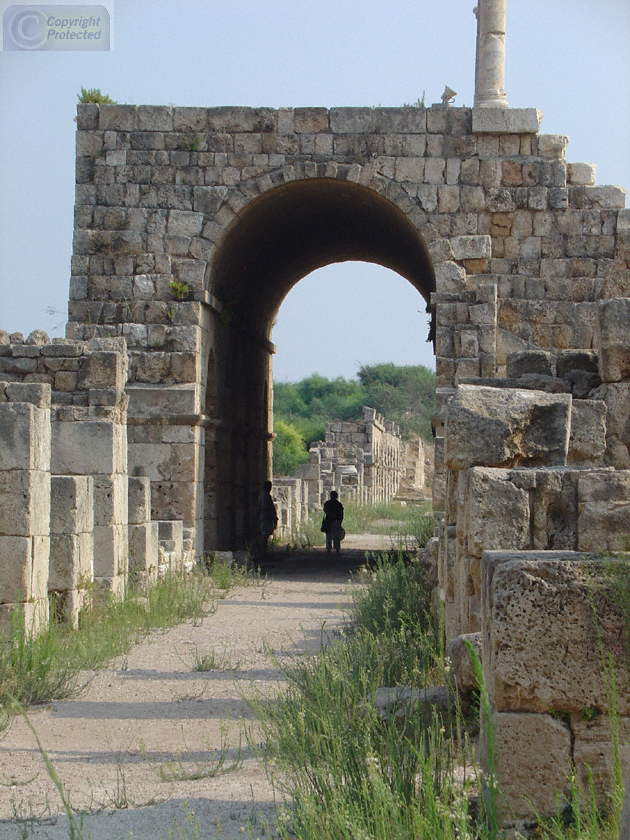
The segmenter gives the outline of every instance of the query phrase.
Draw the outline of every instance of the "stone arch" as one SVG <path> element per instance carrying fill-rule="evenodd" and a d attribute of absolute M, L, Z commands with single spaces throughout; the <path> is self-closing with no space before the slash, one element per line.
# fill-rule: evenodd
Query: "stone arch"
<path fill-rule="evenodd" d="M 215 343 L 217 376 L 217 430 L 212 446 L 206 436 L 206 531 L 205 544 L 239 548 L 253 540 L 256 532 L 255 510 L 259 486 L 271 473 L 272 414 L 271 397 L 273 346 L 270 341 L 272 326 L 284 297 L 297 282 L 311 272 L 330 263 L 354 260 L 373 262 L 394 270 L 409 281 L 425 299 L 429 310 L 431 293 L 436 289 L 432 262 L 422 236 L 398 204 L 373 188 L 340 178 L 298 179 L 265 191 L 245 205 L 224 230 L 208 273 L 209 293 L 221 303 L 222 310 Z"/>

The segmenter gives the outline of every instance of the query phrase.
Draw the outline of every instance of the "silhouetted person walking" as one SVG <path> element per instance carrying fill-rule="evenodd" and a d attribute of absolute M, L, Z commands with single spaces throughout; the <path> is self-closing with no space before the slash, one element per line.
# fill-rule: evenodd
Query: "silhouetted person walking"
<path fill-rule="evenodd" d="M 259 526 L 261 534 L 261 552 L 262 556 L 266 556 L 269 538 L 276 528 L 278 520 L 277 511 L 275 505 L 271 496 L 272 482 L 268 480 L 263 483 L 263 489 L 258 499 L 258 508 Z"/>
<path fill-rule="evenodd" d="M 336 549 L 336 554 L 339 555 L 340 551 L 342 524 L 344 513 L 343 505 L 338 500 L 338 493 L 334 490 L 330 492 L 330 499 L 325 502 L 323 509 L 327 521 L 326 540 L 326 550 L 330 554 L 332 548 Z"/>

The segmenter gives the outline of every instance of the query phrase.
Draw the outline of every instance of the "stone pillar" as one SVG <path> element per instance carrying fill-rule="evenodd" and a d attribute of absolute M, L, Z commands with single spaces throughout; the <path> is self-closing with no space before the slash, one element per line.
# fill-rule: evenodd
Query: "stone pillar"
<path fill-rule="evenodd" d="M 23 610 L 25 627 L 34 633 L 48 624 L 48 591 L 50 504 L 50 473 L 51 439 L 50 410 L 51 390 L 48 384 L 0 382 L 0 628 L 7 633 L 11 623 L 11 614 L 17 609 Z"/>
<path fill-rule="evenodd" d="M 50 552 L 50 563 L 48 585 L 48 593 L 55 593 L 57 600 L 55 605 L 57 615 L 74 626 L 78 625 L 79 613 L 85 603 L 88 584 L 92 582 L 94 577 L 93 563 L 94 557 L 94 511 L 93 480 L 91 476 L 51 476 Z"/>
<path fill-rule="evenodd" d="M 129 532 L 129 573 L 133 580 L 140 581 L 153 581 L 157 578 L 158 564 L 158 521 L 151 522 L 151 481 L 146 475 L 136 475 L 128 477 L 128 510 Z"/>
<path fill-rule="evenodd" d="M 475 107 L 494 108 L 508 108 L 505 89 L 505 44 L 506 22 L 506 0 L 480 0 L 475 11 L 477 19 L 477 38 L 475 92 L 474 103 Z"/>

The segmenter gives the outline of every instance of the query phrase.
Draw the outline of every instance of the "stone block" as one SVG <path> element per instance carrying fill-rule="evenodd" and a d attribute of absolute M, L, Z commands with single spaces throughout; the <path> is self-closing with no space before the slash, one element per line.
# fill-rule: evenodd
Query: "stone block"
<path fill-rule="evenodd" d="M 472 129 L 474 134 L 538 134 L 543 116 L 543 112 L 537 109 L 495 108 L 472 108 Z"/>
<path fill-rule="evenodd" d="M 589 163 L 570 163 L 567 165 L 568 175 L 568 180 L 571 185 L 586 185 L 591 186 L 595 185 L 596 181 L 597 164 Z"/>
<path fill-rule="evenodd" d="M 34 635 L 48 626 L 49 616 L 49 604 L 47 596 L 30 602 L 6 603 L 0 604 L 0 632 L 3 632 L 7 638 L 10 634 L 12 625 L 15 619 L 15 613 L 19 611 L 23 620 L 26 631 L 28 635 Z"/>
<path fill-rule="evenodd" d="M 59 535 L 66 534 L 77 534 L 91 532 L 94 524 L 94 509 L 93 480 L 91 476 L 62 476 L 52 475 L 51 480 L 51 498 L 50 533 Z"/>
<path fill-rule="evenodd" d="M 630 533 L 630 470 L 613 470 L 588 470 L 580 475 L 578 482 L 578 550 L 583 551 L 617 551 L 620 546 L 620 539 Z"/>
<path fill-rule="evenodd" d="M 449 661 L 450 674 L 454 680 L 458 690 L 463 695 L 468 696 L 479 687 L 472 665 L 469 649 L 466 642 L 470 642 L 473 646 L 481 663 L 482 660 L 482 647 L 481 632 L 458 635 L 448 643 L 446 649 L 446 656 Z"/>
<path fill-rule="evenodd" d="M 158 522 L 145 522 L 147 523 L 129 526 L 129 571 L 132 576 L 154 579 L 157 574 L 158 558 Z"/>
<path fill-rule="evenodd" d="M 30 537 L 0 536 L 0 604 L 27 602 L 32 596 L 33 539 Z"/>
<path fill-rule="evenodd" d="M 128 525 L 115 525 L 105 526 L 95 525 L 94 530 L 94 580 L 112 581 L 120 577 L 125 578 L 128 570 Z"/>
<path fill-rule="evenodd" d="M 159 527 L 158 532 L 158 538 L 160 542 L 172 542 L 181 547 L 183 540 L 183 522 L 180 520 L 163 520 L 158 523 Z"/>
<path fill-rule="evenodd" d="M 78 388 L 81 390 L 109 388 L 114 388 L 122 392 L 126 383 L 126 367 L 124 358 L 120 352 L 94 351 L 83 360 L 78 373 Z"/>
<path fill-rule="evenodd" d="M 570 427 L 571 396 L 563 394 L 548 394 L 538 391 L 527 391 L 512 389 L 498 389 L 482 386 L 459 385 L 449 404 L 446 422 L 446 464 L 451 469 L 462 470 L 474 466 L 513 467 L 518 466 L 557 466 L 566 464 Z"/>
<path fill-rule="evenodd" d="M 593 350 L 571 350 L 561 350 L 558 354 L 556 366 L 558 378 L 562 378 L 574 371 L 585 371 L 591 373 L 598 373 L 598 359 L 597 352 Z"/>
<path fill-rule="evenodd" d="M 150 479 L 146 476 L 129 476 L 128 481 L 128 521 L 130 525 L 141 525 L 151 521 L 151 496 Z"/>
<path fill-rule="evenodd" d="M 436 290 L 438 294 L 457 295 L 464 291 L 466 284 L 466 270 L 451 260 L 435 264 Z"/>
<path fill-rule="evenodd" d="M 578 781 L 584 791 L 589 791 L 589 769 L 599 805 L 604 804 L 606 794 L 612 792 L 614 780 L 612 761 L 613 750 L 611 740 L 611 720 L 607 714 L 600 714 L 589 720 L 589 714 L 595 710 L 585 709 L 582 714 L 571 714 L 571 728 L 574 739 L 573 756 Z M 617 720 L 621 766 L 624 779 L 630 768 L 630 718 L 622 717 Z"/>
<path fill-rule="evenodd" d="M 126 428 L 120 424 L 105 420 L 57 421 L 52 423 L 52 440 L 51 473 L 58 475 L 81 475 L 110 474 L 123 472 L 126 467 Z"/>
<path fill-rule="evenodd" d="M 618 691 L 618 709 L 621 716 L 630 714 L 625 620 L 622 609 L 607 594 L 607 577 L 602 563 L 577 552 L 544 551 L 508 552 L 486 551 L 482 557 L 482 624 L 484 657 L 483 666 L 489 697 L 497 711 L 551 713 L 559 710 L 578 714 L 588 707 L 604 712 L 608 706 L 607 678 L 601 662 L 601 649 L 612 657 Z M 594 616 L 594 606 L 598 618 L 597 625 Z"/>
<path fill-rule="evenodd" d="M 84 587 L 86 583 L 93 580 L 93 567 L 94 551 L 93 534 L 59 534 L 51 536 L 50 545 L 50 560 L 48 582 L 48 590 L 60 592 L 65 590 L 78 589 L 80 584 Z"/>
<path fill-rule="evenodd" d="M 30 537 L 37 535 L 43 536 L 49 534 L 51 479 L 49 472 L 30 470 L 14 470 L 10 471 L 0 471 L 0 535 Z"/>
<path fill-rule="evenodd" d="M 506 361 L 507 368 L 506 373 L 507 377 L 517 378 L 526 374 L 538 374 L 552 376 L 551 353 L 544 351 L 526 351 L 524 352 L 517 352 L 508 354 Z"/>
<path fill-rule="evenodd" d="M 540 816 L 551 816 L 556 814 L 556 793 L 568 795 L 571 770 L 571 734 L 568 726 L 549 714 L 507 713 L 494 712 L 491 722 L 494 729 L 496 760 L 495 767 L 499 783 L 499 820 L 504 823 L 517 819 L 530 819 Z M 483 770 L 488 770 L 487 740 L 482 737 L 481 764 Z"/>
<path fill-rule="evenodd" d="M 505 469 L 492 469 L 476 467 L 467 472 L 465 515 L 458 518 L 457 529 L 463 529 L 468 553 L 480 559 L 484 550 L 499 549 L 513 549 L 518 550 L 529 547 L 530 537 L 530 511 L 529 492 L 518 487 L 510 481 L 510 471 Z"/>
<path fill-rule="evenodd" d="M 51 392 L 50 385 L 42 383 L 37 383 L 7 382 L 4 387 L 5 393 L 9 402 L 29 403 L 40 409 L 49 409 L 51 406 Z M 43 353 L 47 348 L 42 348 Z"/>
<path fill-rule="evenodd" d="M 604 382 L 615 382 L 630 379 L 630 331 L 627 327 L 630 323 L 630 298 L 613 298 L 600 301 L 598 305 L 598 326 L 596 335 L 599 363 L 599 374 Z"/>
<path fill-rule="evenodd" d="M 492 240 L 490 236 L 482 235 L 473 235 L 471 236 L 460 236 L 452 237 L 451 244 L 454 259 L 459 260 L 488 259 L 492 256 Z"/>
<path fill-rule="evenodd" d="M 93 476 L 94 496 L 94 526 L 126 525 L 128 521 L 128 476 L 119 474 L 111 475 L 97 475 Z"/>
<path fill-rule="evenodd" d="M 573 400 L 571 412 L 571 428 L 567 458 L 567 465 L 596 467 L 603 465 L 603 459 L 606 448 L 606 418 L 607 412 L 606 405 L 603 401 L 595 400 Z"/>
<path fill-rule="evenodd" d="M 51 448 L 50 413 L 49 409 L 40 409 L 33 405 L 25 402 L 1 402 L 0 407 L 0 470 L 48 470 L 50 466 Z"/>
<path fill-rule="evenodd" d="M 183 415 L 195 415 L 201 412 L 199 389 L 196 384 L 160 385 L 146 385 L 134 384 L 127 388 L 129 398 L 128 417 L 147 419 L 155 417 L 162 418 L 176 417 Z"/>
<path fill-rule="evenodd" d="M 625 298 L 630 297 L 630 268 L 623 259 L 614 259 L 607 268 L 605 272 L 603 285 L 597 297 L 602 299 L 621 298 Z"/>
<path fill-rule="evenodd" d="M 630 469 L 630 382 L 618 382 L 603 385 L 592 393 L 593 397 L 604 401 L 607 407 L 606 424 L 606 450 L 604 457 L 605 464 L 620 469 Z"/>

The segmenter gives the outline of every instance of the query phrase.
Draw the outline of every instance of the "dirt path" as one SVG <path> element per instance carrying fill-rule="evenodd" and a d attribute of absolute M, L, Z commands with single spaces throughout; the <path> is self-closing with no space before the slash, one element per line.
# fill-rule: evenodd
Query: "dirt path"
<path fill-rule="evenodd" d="M 264 772 L 243 742 L 241 768 L 209 778 L 160 780 L 159 767 L 169 762 L 177 777 L 206 770 L 224 738 L 228 740 L 226 767 L 237 757 L 240 732 L 253 716 L 242 695 L 253 688 L 269 693 L 281 685 L 268 650 L 281 657 L 319 648 L 322 626 L 331 631 L 342 622 L 342 609 L 347 603 L 351 571 L 362 564 L 366 551 L 383 547 L 381 538 L 359 539 L 355 535 L 341 560 L 327 558 L 323 549 L 274 554 L 267 565 L 268 580 L 258 585 L 236 589 L 220 602 L 216 611 L 197 625 L 190 623 L 153 635 L 95 677 L 82 697 L 31 710 L 30 717 L 75 809 L 86 811 L 84 834 L 94 840 L 155 840 L 185 837 L 217 838 L 270 837 L 266 825 L 274 825 L 274 792 Z M 24 720 L 18 718 L 0 742 L 0 840 L 35 838 L 58 840 L 71 836 L 58 794 L 45 771 L 36 743 Z M 208 672 L 194 671 L 195 655 L 216 655 L 222 667 Z M 185 834 L 187 808 L 199 825 L 198 835 L 189 827 Z"/>

